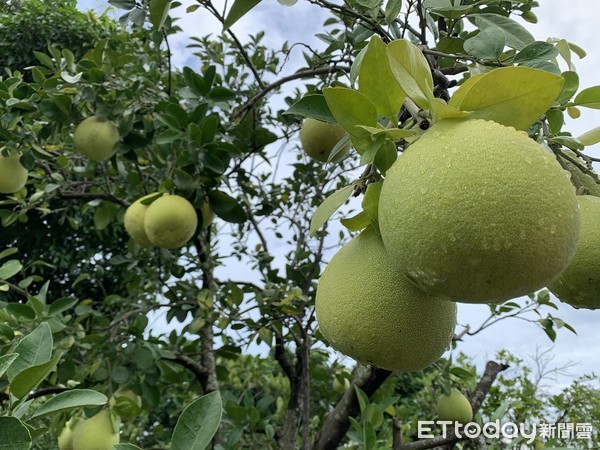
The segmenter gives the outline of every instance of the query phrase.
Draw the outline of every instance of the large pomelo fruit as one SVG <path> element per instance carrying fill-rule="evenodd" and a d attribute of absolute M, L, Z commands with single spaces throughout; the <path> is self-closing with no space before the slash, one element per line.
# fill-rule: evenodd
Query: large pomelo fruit
<path fill-rule="evenodd" d="M 392 266 L 379 236 L 371 227 L 355 237 L 335 254 L 325 269 L 319 281 L 316 297 L 316 315 L 321 333 L 335 349 L 365 364 L 371 364 L 393 371 L 418 371 L 436 361 L 450 345 L 456 323 L 456 304 L 442 297 L 426 294 L 412 284 Z"/>
<path fill-rule="evenodd" d="M 181 247 L 187 243 L 194 234 L 197 226 L 198 220 L 197 214 L 192 204 L 186 199 L 177 195 L 165 195 L 149 205 L 144 216 L 144 230 L 148 238 L 155 246 L 163 248 L 172 249 Z"/>
<path fill-rule="evenodd" d="M 13 152 L 6 156 L 0 155 L 0 193 L 5 194 L 11 194 L 20 191 L 26 184 L 28 177 L 28 170 L 22 166 L 20 162 L 20 158 L 21 154 Z"/>
<path fill-rule="evenodd" d="M 117 127 L 111 123 L 108 119 L 96 116 L 92 116 L 85 119 L 75 128 L 73 141 L 74 145 L 79 152 L 91 160 L 100 161 L 109 159 L 116 153 L 117 145 L 120 137 Z"/>
<path fill-rule="evenodd" d="M 446 295 L 458 301 L 474 303 L 497 303 L 536 291 L 557 278 L 574 256 L 579 236 L 579 210 L 575 193 L 568 174 L 560 167 L 555 157 L 524 133 L 491 121 L 471 120 L 467 121 L 444 121 L 437 123 L 405 151 L 388 171 L 382 189 L 379 206 L 379 221 L 384 244 L 394 263 L 413 283 L 429 293 Z"/>
<path fill-rule="evenodd" d="M 560 300 L 577 308 L 600 309 L 600 197 L 590 196 L 578 196 L 581 212 L 581 223 L 579 244 L 574 258 L 558 279 L 548 286 L 549 290 L 557 296 Z"/>

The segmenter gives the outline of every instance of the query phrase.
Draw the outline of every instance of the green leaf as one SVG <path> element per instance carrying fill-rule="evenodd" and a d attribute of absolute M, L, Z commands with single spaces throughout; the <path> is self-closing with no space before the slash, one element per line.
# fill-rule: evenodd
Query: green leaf
<path fill-rule="evenodd" d="M 6 355 L 0 356 L 0 377 L 3 377 L 2 376 L 19 355 L 16 353 L 12 353 Z"/>
<path fill-rule="evenodd" d="M 361 204 L 363 211 L 367 214 L 370 219 L 374 221 L 378 221 L 379 198 L 382 186 L 382 182 L 375 183 L 371 183 L 368 185 Z"/>
<path fill-rule="evenodd" d="M 553 136 L 550 140 L 558 144 L 566 147 L 573 150 L 584 150 L 584 144 L 580 142 L 577 138 L 574 138 L 570 136 Z"/>
<path fill-rule="evenodd" d="M 224 22 L 224 30 L 228 29 L 236 22 L 257 5 L 259 4 L 261 0 L 235 0 L 235 2 L 232 6 Z"/>
<path fill-rule="evenodd" d="M 600 126 L 592 129 L 584 133 L 577 138 L 584 146 L 589 146 L 594 145 L 600 142 Z"/>
<path fill-rule="evenodd" d="M 335 192 L 325 199 L 319 206 L 312 217 L 309 234 L 312 237 L 321 226 L 325 224 L 334 213 L 348 200 L 354 189 L 354 183 L 344 187 Z"/>
<path fill-rule="evenodd" d="M 54 369 L 60 360 L 60 356 L 58 356 L 42 364 L 30 367 L 17 374 L 10 383 L 10 393 L 18 398 L 22 398 L 38 386 Z"/>
<path fill-rule="evenodd" d="M 370 422 L 375 429 L 379 428 L 382 424 L 384 419 L 383 412 L 380 406 L 376 403 L 371 403 L 366 406 L 362 413 L 362 417 L 365 422 Z"/>
<path fill-rule="evenodd" d="M 534 42 L 535 38 L 530 34 L 528 30 L 515 21 L 507 17 L 496 14 L 485 13 L 483 14 L 474 14 L 470 16 L 475 18 L 475 22 L 478 28 L 483 31 L 488 28 L 495 27 L 499 28 L 504 32 L 507 46 L 517 50 L 522 50 L 528 45 Z"/>
<path fill-rule="evenodd" d="M 370 422 L 366 421 L 363 424 L 363 439 L 365 450 L 373 450 L 376 444 L 377 437 L 373 426 Z"/>
<path fill-rule="evenodd" d="M 393 140 L 397 140 L 416 135 L 416 132 L 411 130 L 395 128 L 379 128 L 359 125 L 356 127 L 364 130 L 368 132 L 375 137 L 380 136 L 386 137 Z"/>
<path fill-rule="evenodd" d="M 369 136 L 369 133 L 357 127 L 357 125 L 364 125 L 374 127 L 378 124 L 377 110 L 371 101 L 363 94 L 355 90 L 339 87 L 334 88 L 324 88 L 324 96 L 330 110 L 337 122 L 352 136 L 363 137 Z"/>
<path fill-rule="evenodd" d="M 420 50 L 413 44 L 405 40 L 397 40 L 390 43 L 387 48 L 387 53 L 391 71 L 396 81 L 408 97 L 420 107 L 424 109 L 428 109 L 430 100 L 433 96 L 433 81 L 430 69 L 426 59 Z"/>
<path fill-rule="evenodd" d="M 185 408 L 179 418 L 173 432 L 172 445 L 172 450 L 203 450 L 209 445 L 219 426 L 221 421 L 222 411 L 222 400 L 219 392 L 215 391 L 205 395 L 192 403 Z"/>
<path fill-rule="evenodd" d="M 149 10 L 150 14 L 149 15 L 150 21 L 154 28 L 158 30 L 162 28 L 168 16 L 171 4 L 171 0 L 150 0 Z"/>
<path fill-rule="evenodd" d="M 321 94 L 313 94 L 311 95 L 306 95 L 296 102 L 286 111 L 282 114 L 290 114 L 313 118 L 328 123 L 336 123 L 334 118 L 330 111 L 324 96 Z"/>
<path fill-rule="evenodd" d="M 565 81 L 562 90 L 556 101 L 562 105 L 573 97 L 577 91 L 579 87 L 579 77 L 577 73 L 572 71 L 567 71 L 562 73 L 562 77 L 563 77 Z"/>
<path fill-rule="evenodd" d="M 344 227 L 346 227 L 350 231 L 359 231 L 371 225 L 371 220 L 368 215 L 364 210 L 352 217 L 348 218 L 344 218 L 340 221 Z"/>
<path fill-rule="evenodd" d="M 498 60 L 502 54 L 506 43 L 505 33 L 499 28 L 495 27 L 489 27 L 482 30 L 476 35 L 466 40 L 463 45 L 465 51 L 472 56 L 485 60 Z"/>
<path fill-rule="evenodd" d="M 218 191 L 210 191 L 208 194 L 210 202 L 210 208 L 214 211 L 216 215 L 225 220 L 232 223 L 242 223 L 247 220 L 247 216 L 244 210 L 237 201 L 224 192 Z"/>
<path fill-rule="evenodd" d="M 52 333 L 48 323 L 44 322 L 38 326 L 35 330 L 28 335 L 24 337 L 14 349 L 13 352 L 19 354 L 19 356 L 8 369 L 8 377 L 11 382 L 17 374 L 30 367 L 45 363 L 49 361 L 51 357 L 53 344 Z"/>
<path fill-rule="evenodd" d="M 359 75 L 359 91 L 369 98 L 376 108 L 379 114 L 388 117 L 395 117 L 401 108 L 406 96 L 404 92 L 396 82 L 390 69 L 386 50 L 386 46 L 378 35 L 374 35 L 371 39 L 368 45 L 361 64 Z"/>
<path fill-rule="evenodd" d="M 0 268 L 0 280 L 7 280 L 19 273 L 22 268 L 22 264 L 17 260 L 9 260 L 3 264 Z"/>
<path fill-rule="evenodd" d="M 424 7 L 434 13 L 450 19 L 457 19 L 469 13 L 476 8 L 474 5 L 460 5 L 461 2 L 454 2 L 450 0 L 426 0 L 422 3 Z"/>
<path fill-rule="evenodd" d="M 16 417 L 0 417 L 0 449 L 5 450 L 29 450 L 32 442 L 30 433 L 27 427 Z"/>
<path fill-rule="evenodd" d="M 430 111 L 433 118 L 436 122 L 441 120 L 450 119 L 457 119 L 466 117 L 470 115 L 470 112 L 462 111 L 448 104 L 443 100 L 438 98 L 434 98 L 430 106 L 431 110 Z"/>
<path fill-rule="evenodd" d="M 402 0 L 388 0 L 385 7 L 385 21 L 388 25 L 394 22 L 401 10 L 402 4 Z"/>
<path fill-rule="evenodd" d="M 574 105 L 581 106 L 593 109 L 600 109 L 600 86 L 594 86 L 583 90 L 577 95 L 573 101 Z"/>
<path fill-rule="evenodd" d="M 55 70 L 56 69 L 54 63 L 50 57 L 44 53 L 39 52 L 37 51 L 33 51 L 34 56 L 45 66 L 53 70 Z"/>
<path fill-rule="evenodd" d="M 31 307 L 29 305 L 16 303 L 11 303 L 7 305 L 6 310 L 10 313 L 14 315 L 15 317 L 20 318 L 26 320 L 34 320 L 36 316 L 35 310 Z"/>
<path fill-rule="evenodd" d="M 512 63 L 519 64 L 543 61 L 548 61 L 553 59 L 559 55 L 559 51 L 555 46 L 550 43 L 541 41 L 536 41 L 528 45 L 515 55 Z"/>
<path fill-rule="evenodd" d="M 35 411 L 31 417 L 32 419 L 34 418 L 65 411 L 80 407 L 93 406 L 101 406 L 106 404 L 108 399 L 104 394 L 90 389 L 75 389 L 69 391 L 63 392 L 56 395 L 54 397 L 47 401 Z"/>
<path fill-rule="evenodd" d="M 120 443 L 122 444 L 117 444 L 113 446 L 112 450 L 141 450 L 140 447 L 138 447 L 132 444 L 126 443 Z"/>
<path fill-rule="evenodd" d="M 541 117 L 550 107 L 560 93 L 564 82 L 562 77 L 545 71 L 524 67 L 507 67 L 497 69 L 485 74 L 466 86 L 466 92 L 458 97 L 459 106 L 454 101 L 450 104 L 464 111 L 473 111 L 470 117 L 495 121 L 506 126 L 511 126 L 519 130 L 525 130 Z"/>
<path fill-rule="evenodd" d="M 448 105 L 459 109 L 461 104 L 463 100 L 467 95 L 470 90 L 486 73 L 480 73 L 467 78 L 453 94 L 448 103 Z"/>
<path fill-rule="evenodd" d="M 355 394 L 356 394 L 358 402 L 359 402 L 359 406 L 361 413 L 365 410 L 366 406 L 370 403 L 368 397 L 365 392 L 358 387 L 358 386 L 354 385 Z"/>
<path fill-rule="evenodd" d="M 0 253 L 0 259 L 2 259 L 12 255 L 18 253 L 19 249 L 15 247 L 11 247 L 6 249 L 1 252 Z"/>
<path fill-rule="evenodd" d="M 71 308 L 76 305 L 79 301 L 79 299 L 75 298 L 64 297 L 53 301 L 49 307 L 48 314 L 49 316 L 53 316 L 65 311 Z"/>

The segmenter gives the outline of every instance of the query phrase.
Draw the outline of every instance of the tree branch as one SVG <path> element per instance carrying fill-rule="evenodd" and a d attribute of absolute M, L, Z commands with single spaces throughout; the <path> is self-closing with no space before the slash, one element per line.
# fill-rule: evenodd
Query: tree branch
<path fill-rule="evenodd" d="M 320 434 L 316 439 L 313 450 L 332 450 L 337 449 L 340 443 L 348 431 L 350 424 L 349 418 L 357 415 L 360 409 L 355 387 L 359 388 L 363 391 L 370 397 L 383 383 L 393 372 L 383 369 L 365 370 L 358 366 L 356 375 L 350 387 L 344 394 L 334 409 L 326 415 Z"/>

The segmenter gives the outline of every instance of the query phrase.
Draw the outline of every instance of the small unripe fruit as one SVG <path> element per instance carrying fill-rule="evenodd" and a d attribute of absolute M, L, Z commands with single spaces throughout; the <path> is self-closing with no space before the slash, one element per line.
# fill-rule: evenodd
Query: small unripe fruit
<path fill-rule="evenodd" d="M 73 450 L 112 450 L 114 445 L 118 444 L 120 440 L 119 432 L 113 428 L 112 420 L 108 410 L 103 410 L 94 416 L 86 420 L 76 427 L 73 437 Z"/>
<path fill-rule="evenodd" d="M 152 247 L 153 244 L 145 233 L 144 222 L 145 216 L 149 205 L 142 204 L 144 200 L 157 195 L 157 193 L 153 193 L 140 198 L 130 205 L 126 211 L 124 218 L 124 225 L 126 230 L 130 236 L 135 242 L 144 247 Z"/>
<path fill-rule="evenodd" d="M 332 150 L 335 146 L 345 135 L 345 130 L 338 124 L 331 124 L 310 118 L 304 120 L 300 133 L 300 139 L 303 150 L 307 155 L 316 160 L 323 162 L 327 161 Z M 348 152 L 350 145 L 348 144 L 341 149 L 332 160 L 332 162 L 342 159 Z"/>
<path fill-rule="evenodd" d="M 144 221 L 144 229 L 147 236 L 154 246 L 163 248 L 172 249 L 181 247 L 187 243 L 194 234 L 197 226 L 198 219 L 196 211 L 190 202 L 184 198 L 177 195 L 165 195 L 152 203 L 146 210 Z"/>
<path fill-rule="evenodd" d="M 82 121 L 76 128 L 74 134 L 73 144 L 79 152 L 88 158 L 95 161 L 103 161 L 111 158 L 116 152 L 117 144 L 119 140 L 119 133 L 117 128 L 107 119 L 102 117 L 92 116 Z"/>
<path fill-rule="evenodd" d="M 436 411 L 438 415 L 439 419 L 449 421 L 458 422 L 464 424 L 471 422 L 473 418 L 473 413 L 471 405 L 469 401 L 461 392 L 456 389 L 452 389 L 450 395 L 443 395 L 439 398 Z"/>
<path fill-rule="evenodd" d="M 16 193 L 24 187 L 28 178 L 28 171 L 20 164 L 20 153 L 11 152 L 8 156 L 2 156 L 0 153 L 0 193 L 7 194 Z"/>

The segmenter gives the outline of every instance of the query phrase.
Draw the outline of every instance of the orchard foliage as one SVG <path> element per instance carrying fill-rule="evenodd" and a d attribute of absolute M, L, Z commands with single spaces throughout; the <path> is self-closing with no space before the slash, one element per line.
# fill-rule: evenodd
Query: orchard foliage
<path fill-rule="evenodd" d="M 73 1 L 35 2 L 3 2 L 0 35 L 11 47 L 0 47 L 0 145 L 4 151 L 19 151 L 30 178 L 21 191 L 0 196 L 0 447 L 51 449 L 69 417 L 90 417 L 108 405 L 121 420 L 121 448 L 225 449 L 246 448 L 430 448 L 416 436 L 418 419 L 433 420 L 437 398 L 455 387 L 470 393 L 476 420 L 514 418 L 529 423 L 542 420 L 600 421 L 598 390 L 586 376 L 554 395 L 546 394 L 542 382 L 547 373 L 532 374 L 528 367 L 506 352 L 484 372 L 495 384 L 482 389 L 477 368 L 459 352 L 461 343 L 501 320 L 518 317 L 538 326 L 554 341 L 560 328 L 574 329 L 551 312 L 556 306 L 546 292 L 491 307 L 487 321 L 457 329 L 451 355 L 418 373 L 394 373 L 339 361 L 319 333 L 314 315 L 315 287 L 330 250 L 376 220 L 380 181 L 399 153 L 437 119 L 468 116 L 492 120 L 521 129 L 550 148 L 572 174 L 576 189 L 586 191 L 581 174 L 598 183 L 590 158 L 581 151 L 600 140 L 597 128 L 576 138 L 564 128 L 564 115 L 578 116 L 583 108 L 600 108 L 600 88 L 580 88 L 575 64 L 585 51 L 564 39 L 535 40 L 519 17 L 533 23 L 536 1 L 350 0 L 343 3 L 305 0 L 330 13 L 319 36 L 326 49 L 304 48 L 302 68 L 291 72 L 288 60 L 300 50 L 285 42 L 279 50 L 265 46 L 263 30 L 243 40 L 230 28 L 261 1 L 235 0 L 225 12 L 209 0 L 183 5 L 165 0 L 113 0 L 121 22 L 74 11 Z M 178 194 L 191 202 L 200 217 L 206 201 L 218 219 L 208 227 L 200 222 L 189 244 L 177 250 L 140 247 L 127 235 L 122 222 L 127 206 L 152 192 Z M 329 155 L 330 162 L 351 141 L 351 156 L 335 164 L 320 164 L 297 153 L 295 139 L 304 117 L 340 124 L 347 134 Z M 117 124 L 120 138 L 116 154 L 107 161 L 90 161 L 74 148 L 74 127 L 92 114 Z M 186 67 L 173 67 L 170 38 L 180 31 L 175 16 L 203 12 L 223 23 L 224 34 L 192 37 Z M 598 447 L 597 430 L 590 441 L 551 441 L 548 446 Z M 285 91 L 285 107 L 278 106 L 273 96 L 293 80 L 303 80 L 303 87 Z M 18 38 L 37 17 L 40 27 L 33 42 Z M 142 397 L 142 405 L 112 395 L 121 388 Z M 158 331 L 156 315 L 163 315 L 173 331 Z M 487 449 L 505 448 L 500 441 L 491 441 Z M 474 445 L 450 440 L 443 445 Z M 330 218 L 342 218 L 342 228 Z"/>

